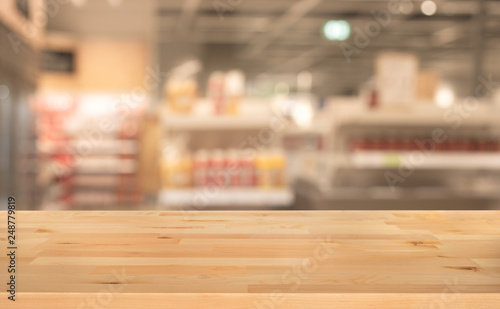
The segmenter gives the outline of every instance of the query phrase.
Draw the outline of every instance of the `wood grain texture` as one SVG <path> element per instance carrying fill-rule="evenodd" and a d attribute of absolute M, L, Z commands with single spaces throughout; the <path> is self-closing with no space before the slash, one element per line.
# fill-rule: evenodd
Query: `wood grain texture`
<path fill-rule="evenodd" d="M 411 293 L 400 294 L 396 293 L 386 294 L 358 293 L 336 294 L 298 293 L 288 294 L 281 298 L 278 296 L 266 294 L 257 294 L 219 293 L 215 294 L 199 293 L 195 294 L 177 293 L 148 294 L 126 293 L 109 295 L 96 293 L 24 293 L 19 301 L 14 305 L 0 298 L 0 308 L 47 309 L 66 309 L 70 308 L 81 309 L 99 308 L 114 309 L 140 308 L 155 309 L 182 309 L 186 308 L 201 309 L 321 309 L 423 309 L 498 309 L 500 298 L 498 294 L 490 293 L 477 294 L 473 293 L 453 295 Z"/>
<path fill-rule="evenodd" d="M 21 308 L 93 308 L 81 300 L 97 299 L 102 308 L 219 308 L 332 308 L 385 308 L 497 308 L 500 302 L 500 212 L 380 211 L 328 211 L 324 212 L 19 212 L 17 216 L 18 252 L 18 300 L 15 304 Z M 5 293 L 0 293 L 0 308 L 12 306 Z M 0 275 L 1 282 L 7 282 L 6 266 L 1 268 Z M 6 246 L 6 234 L 0 235 L 3 251 Z M 1 254 L 0 265 L 7 265 L 7 256 Z M 7 222 L 4 211 L 0 216 L 0 222 Z"/>

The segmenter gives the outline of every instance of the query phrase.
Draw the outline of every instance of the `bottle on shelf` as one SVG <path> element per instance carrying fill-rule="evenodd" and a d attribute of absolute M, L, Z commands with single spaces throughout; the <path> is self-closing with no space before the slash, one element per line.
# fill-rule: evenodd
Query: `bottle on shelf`
<path fill-rule="evenodd" d="M 213 105 L 215 114 L 220 115 L 224 113 L 225 105 L 225 100 L 224 96 L 225 90 L 225 74 L 220 71 L 216 71 L 211 73 L 209 77 L 207 90 L 207 94 L 209 99 Z"/>
<path fill-rule="evenodd" d="M 224 84 L 225 92 L 225 97 L 226 101 L 225 112 L 230 115 L 237 115 L 238 111 L 245 92 L 245 77 L 243 72 L 238 70 L 234 70 L 228 72 L 225 77 L 225 86 Z"/>
<path fill-rule="evenodd" d="M 285 155 L 281 149 L 274 148 L 272 149 L 262 149 L 258 151 L 256 156 L 249 156 L 248 152 L 244 150 L 228 149 L 227 150 L 217 149 L 209 151 L 204 149 L 200 149 L 192 155 L 187 152 L 182 150 L 173 155 L 171 154 L 163 156 L 161 164 L 163 187 L 169 189 L 177 189 L 197 187 L 240 188 L 250 188 L 273 189 L 282 188 L 286 185 L 285 174 L 286 162 Z"/>
<path fill-rule="evenodd" d="M 266 189 L 283 187 L 285 184 L 285 178 L 284 174 L 285 166 L 285 158 L 283 152 L 279 149 L 273 149 L 269 150 L 259 150 L 256 160 L 256 167 L 258 178 L 258 186 L 261 188 Z"/>
<path fill-rule="evenodd" d="M 241 168 L 237 151 L 234 149 L 228 149 L 225 156 L 225 163 L 224 161 L 225 166 L 224 167 L 228 177 L 228 182 L 229 182 L 228 186 L 233 187 L 239 187 L 240 185 L 240 180 Z"/>
<path fill-rule="evenodd" d="M 485 142 L 485 151 L 491 151 L 489 152 L 499 151 L 500 149 L 500 145 L 498 137 L 491 135 L 489 136 L 488 136 Z"/>
<path fill-rule="evenodd" d="M 196 187 L 203 187 L 207 186 L 208 182 L 208 174 L 209 164 L 208 151 L 204 149 L 200 149 L 202 150 L 197 151 L 194 156 L 193 169 L 193 185 Z"/>
<path fill-rule="evenodd" d="M 167 188 L 172 188 L 177 189 L 184 188 L 188 188 L 192 186 L 191 176 L 192 174 L 192 160 L 189 154 L 186 153 L 176 158 L 170 157 L 162 159 L 162 174 L 163 186 Z"/>
<path fill-rule="evenodd" d="M 272 188 L 280 188 L 285 186 L 285 177 L 284 172 L 286 163 L 285 156 L 282 150 L 278 148 L 273 148 L 270 153 L 269 163 L 270 171 L 270 180 Z"/>
<path fill-rule="evenodd" d="M 252 187 L 256 186 L 257 181 L 256 160 L 254 156 L 248 154 L 246 150 L 242 150 L 238 152 L 239 180 L 239 187 Z"/>
<path fill-rule="evenodd" d="M 271 187 L 271 173 L 270 158 L 268 150 L 260 149 L 257 154 L 255 162 L 257 178 L 257 184 L 259 188 L 267 189 Z"/>
<path fill-rule="evenodd" d="M 167 82 L 165 91 L 165 95 L 167 99 L 167 102 L 171 110 L 177 113 L 183 113 L 185 114 L 190 113 L 195 104 L 198 97 L 198 85 L 194 79 L 187 79 L 183 80 L 171 80 Z"/>
<path fill-rule="evenodd" d="M 215 149 L 210 153 L 208 163 L 208 181 L 207 185 L 211 187 L 227 187 L 227 179 L 226 174 L 224 170 L 224 153 L 222 149 Z"/>

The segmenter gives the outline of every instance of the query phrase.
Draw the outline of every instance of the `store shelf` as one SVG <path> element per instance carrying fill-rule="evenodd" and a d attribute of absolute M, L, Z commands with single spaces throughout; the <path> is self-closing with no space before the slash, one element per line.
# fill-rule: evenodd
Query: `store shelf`
<path fill-rule="evenodd" d="M 325 193 L 325 196 L 330 200 L 340 199 L 347 200 L 364 200 L 377 201 L 400 200 L 416 200 L 421 201 L 455 199 L 500 199 L 500 196 L 495 192 L 488 191 L 482 192 L 472 188 L 468 190 L 440 187 L 400 188 L 402 187 L 393 188 L 388 186 L 384 187 L 356 188 L 352 187 L 334 188 Z"/>
<path fill-rule="evenodd" d="M 249 129 L 261 129 L 270 126 L 271 116 L 266 115 L 255 117 L 255 115 L 226 116 L 228 115 L 220 116 L 201 116 L 196 115 L 192 116 L 186 115 L 163 115 L 163 122 L 165 126 L 170 129 L 181 130 L 226 130 Z"/>
<path fill-rule="evenodd" d="M 241 104 L 237 115 L 215 115 L 213 109 L 212 103 L 206 99 L 201 99 L 189 114 L 184 114 L 176 113 L 165 107 L 158 110 L 161 114 L 163 126 L 167 129 L 174 130 L 195 130 L 199 131 L 206 130 L 234 130 L 257 129 L 265 128 L 269 126 L 272 118 L 272 113 L 268 106 L 268 102 L 259 100 L 254 100 L 246 98 Z"/>
<path fill-rule="evenodd" d="M 138 182 L 137 179 L 134 175 L 130 175 L 114 174 L 94 175 L 74 175 L 69 182 L 72 186 L 80 188 L 97 188 L 104 189 L 108 188 L 116 190 L 116 189 L 125 187 L 128 188 L 137 187 Z"/>
<path fill-rule="evenodd" d="M 476 111 L 468 113 L 464 116 L 450 110 L 435 108 L 430 108 L 423 110 L 413 110 L 391 111 L 384 110 L 376 111 L 367 111 L 355 114 L 345 115 L 335 120 L 338 126 L 352 126 L 361 127 L 374 126 L 387 127 L 391 126 L 418 127 L 426 127 L 430 126 L 443 127 L 451 127 L 459 123 L 460 126 L 473 127 L 498 126 L 500 120 L 497 111 L 492 112 L 491 109 L 486 110 L 480 109 Z"/>
<path fill-rule="evenodd" d="M 332 202 L 340 200 L 380 201 L 403 200 L 427 201 L 431 200 L 468 199 L 483 199 L 500 200 L 500 194 L 496 188 L 479 181 L 468 181 L 466 185 L 462 186 L 448 186 L 444 185 L 409 187 L 392 187 L 389 185 L 382 185 L 366 187 L 344 186 L 326 186 L 314 179 L 302 177 L 294 183 L 294 190 L 299 193 L 310 196 L 317 199 L 324 199 Z"/>
<path fill-rule="evenodd" d="M 183 205 L 187 208 L 191 207 L 198 210 L 204 207 L 221 206 L 241 207 L 244 206 L 279 207 L 286 207 L 292 203 L 294 198 L 293 192 L 289 188 L 283 189 L 268 190 L 260 189 L 218 189 L 199 188 L 195 189 L 164 190 L 159 193 L 159 203 L 162 205 Z M 196 207 L 195 202 L 202 201 L 204 206 Z"/>
<path fill-rule="evenodd" d="M 341 186 L 323 186 L 314 182 L 314 180 L 300 179 L 294 185 L 296 200 L 292 209 L 301 210 L 371 210 L 375 211 L 386 210 L 403 210 L 407 211 L 438 210 L 488 210 L 495 209 L 500 199 L 500 195 L 496 187 L 482 181 L 466 179 L 463 184 L 444 184 L 431 186 L 426 184 L 421 186 L 405 185 L 392 187 L 384 184 L 364 186 L 354 186 L 349 184 Z"/>
<path fill-rule="evenodd" d="M 133 159 L 127 159 L 105 158 L 89 158 L 83 157 L 78 160 L 75 169 L 77 174 L 115 174 L 117 173 L 122 174 L 126 174 L 135 173 L 137 170 L 137 160 Z"/>
<path fill-rule="evenodd" d="M 419 151 L 409 152 L 364 151 L 360 151 L 351 153 L 348 158 L 348 163 L 351 168 L 397 168 L 401 165 L 406 164 L 416 169 L 455 169 L 459 170 L 478 169 L 490 169 L 500 170 L 500 153 L 496 152 L 480 153 L 447 152 L 439 153 L 435 152 L 427 153 Z"/>
<path fill-rule="evenodd" d="M 42 153 L 51 154 L 67 154 L 78 153 L 82 149 L 87 150 L 88 145 L 91 145 L 91 154 L 94 155 L 100 154 L 105 155 L 130 154 L 136 154 L 138 151 L 138 144 L 136 140 L 125 140 L 121 139 L 103 140 L 97 142 L 86 139 L 79 140 L 71 140 L 67 142 L 45 141 L 42 143 L 39 142 L 37 146 L 38 150 Z"/>

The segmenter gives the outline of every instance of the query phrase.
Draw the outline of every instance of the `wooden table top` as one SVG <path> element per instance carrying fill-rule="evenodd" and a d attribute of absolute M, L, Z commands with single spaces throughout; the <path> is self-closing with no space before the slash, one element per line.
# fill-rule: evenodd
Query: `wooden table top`
<path fill-rule="evenodd" d="M 149 303 L 151 308 L 162 302 L 161 308 L 178 308 L 196 300 L 196 308 L 310 308 L 330 308 L 333 302 L 337 308 L 362 308 L 362 301 L 376 309 L 377 300 L 381 308 L 416 308 L 422 304 L 462 302 L 461 308 L 496 308 L 500 297 L 500 212 L 488 211 L 341 211 L 295 212 L 17 212 L 18 249 L 17 254 L 18 304 L 40 303 L 36 308 L 54 308 L 54 299 L 67 302 L 64 308 L 101 294 L 112 296 L 106 308 L 134 308 L 134 299 Z M 0 271 L 1 283 L 9 281 L 5 265 Z M 6 233 L 1 234 L 2 249 L 7 247 Z M 0 293 L 0 308 L 6 300 L 8 293 Z M 7 265 L 9 257 L 2 253 L 0 264 Z M 7 214 L 1 212 L 0 222 L 6 224 Z M 228 306 L 228 300 L 232 300 L 239 306 Z M 401 305 L 401 294 L 407 301 Z M 176 305 L 165 307 L 165 301 Z M 483 301 L 483 307 L 473 307 Z"/>

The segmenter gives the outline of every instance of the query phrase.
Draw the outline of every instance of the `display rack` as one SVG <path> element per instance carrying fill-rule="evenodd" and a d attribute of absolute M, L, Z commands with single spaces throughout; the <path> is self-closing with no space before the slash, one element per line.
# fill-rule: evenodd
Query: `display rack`
<path fill-rule="evenodd" d="M 302 175 L 295 185 L 299 209 L 314 208 L 313 204 L 320 205 L 316 209 L 360 209 L 366 207 L 376 209 L 415 209 L 424 207 L 420 201 L 426 201 L 425 209 L 481 209 L 494 207 L 500 198 L 495 185 L 500 180 L 500 118 L 494 106 L 481 104 L 472 111 L 463 114 L 464 106 L 458 106 L 447 109 L 429 106 L 404 107 L 398 110 L 381 109 L 377 110 L 360 110 L 358 106 L 348 107 L 343 106 L 341 111 L 331 113 L 331 127 L 329 155 L 323 170 L 313 175 Z M 437 142 L 432 138 L 433 134 L 445 138 Z M 461 114 L 456 111 L 462 109 Z"/>
<path fill-rule="evenodd" d="M 438 153 L 434 152 L 420 155 L 419 157 L 412 152 L 408 151 L 404 152 L 390 151 L 366 151 L 362 152 L 354 152 L 348 157 L 349 164 L 352 168 L 363 169 L 376 169 L 397 168 L 406 162 L 411 162 L 416 160 L 412 167 L 416 169 L 426 169 L 447 170 L 451 169 L 462 170 L 500 170 L 500 156 L 498 152 L 480 153 L 474 154 L 468 153 L 454 152 Z"/>
<path fill-rule="evenodd" d="M 44 180 L 47 184 L 41 209 L 94 209 L 109 208 L 115 205 L 124 205 L 133 208 L 141 201 L 142 195 L 139 189 L 138 168 L 138 160 L 139 146 L 138 142 L 139 118 L 142 109 L 130 110 L 128 117 L 119 117 L 110 105 L 117 100 L 117 95 L 109 94 L 75 95 L 57 93 L 53 94 L 41 94 L 38 99 L 37 110 L 40 122 L 37 149 L 44 171 Z M 109 127 L 104 128 L 98 124 L 108 120 Z"/>
<path fill-rule="evenodd" d="M 253 147 L 252 149 L 271 147 L 282 147 L 282 137 L 280 133 L 276 133 L 272 144 L 264 143 L 260 145 L 250 145 L 245 144 L 248 137 L 258 137 L 259 132 L 269 129 L 273 114 L 270 109 L 269 102 L 246 99 L 240 104 L 240 112 L 236 115 L 214 115 L 209 108 L 210 102 L 203 99 L 198 102 L 194 111 L 190 114 L 184 114 L 174 113 L 164 106 L 160 108 L 161 112 L 163 141 L 164 148 L 169 148 L 173 139 L 181 135 L 188 140 L 186 147 L 188 151 L 193 152 L 202 148 L 212 149 L 223 148 L 221 149 Z M 279 188 L 241 187 L 222 187 L 208 188 L 204 187 L 170 188 L 164 186 L 159 193 L 158 200 L 161 208 L 178 208 L 193 209 L 193 197 L 207 190 L 216 192 L 209 195 L 204 204 L 204 209 L 218 208 L 235 209 L 262 209 L 289 208 L 295 196 L 287 185 Z"/>
<path fill-rule="evenodd" d="M 228 115 L 214 117 L 205 115 L 179 115 L 164 113 L 163 120 L 164 125 L 171 129 L 180 130 L 196 130 L 200 131 L 209 130 L 251 130 L 264 128 L 269 125 L 270 121 L 269 115 L 264 115 L 261 117 L 254 117 L 253 115 L 249 115 L 227 116 Z"/>
<path fill-rule="evenodd" d="M 213 192 L 208 193 L 202 188 L 190 189 L 164 190 L 160 192 L 159 199 L 162 205 L 175 207 L 174 205 L 187 210 L 199 210 L 219 207 L 240 208 L 250 207 L 255 208 L 288 208 L 293 201 L 294 196 L 292 191 L 288 188 L 277 190 L 249 189 L 214 189 Z"/>

